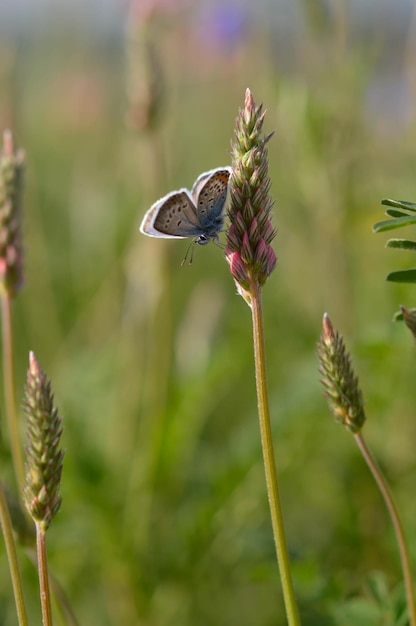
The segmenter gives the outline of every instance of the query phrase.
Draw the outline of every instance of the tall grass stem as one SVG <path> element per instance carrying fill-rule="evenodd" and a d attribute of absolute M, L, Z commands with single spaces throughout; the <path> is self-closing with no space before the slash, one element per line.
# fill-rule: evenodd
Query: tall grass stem
<path fill-rule="evenodd" d="M 253 328 L 254 353 L 258 409 L 264 465 L 273 532 L 287 618 L 289 626 L 298 626 L 300 622 L 293 585 L 284 528 L 277 476 L 270 417 L 266 371 L 264 332 L 262 305 L 261 288 L 255 280 L 250 290 Z"/>
<path fill-rule="evenodd" d="M 2 320 L 3 362 L 3 379 L 6 416 L 8 426 L 11 450 L 16 481 L 18 488 L 19 497 L 21 497 L 21 489 L 23 485 L 25 476 L 23 454 L 19 429 L 14 370 L 13 341 L 13 337 L 11 307 L 11 298 L 10 294 L 7 290 L 3 290 L 1 297 Z"/>
<path fill-rule="evenodd" d="M 363 437 L 361 431 L 353 435 L 356 442 L 374 478 L 383 498 L 392 522 L 398 544 L 405 588 L 409 622 L 410 626 L 416 626 L 416 607 L 414 590 L 409 553 L 407 544 L 403 528 L 395 502 L 387 482 L 376 460 Z"/>
<path fill-rule="evenodd" d="M 20 571 L 17 557 L 10 516 L 3 488 L 0 484 L 0 523 L 5 544 L 9 568 L 12 581 L 13 590 L 14 594 L 19 626 L 28 626 L 27 616 Z"/>
<path fill-rule="evenodd" d="M 43 530 L 41 522 L 36 522 L 37 548 L 38 573 L 39 577 L 40 593 L 43 626 L 52 626 L 52 618 L 50 596 L 49 582 L 46 547 L 46 531 Z"/>

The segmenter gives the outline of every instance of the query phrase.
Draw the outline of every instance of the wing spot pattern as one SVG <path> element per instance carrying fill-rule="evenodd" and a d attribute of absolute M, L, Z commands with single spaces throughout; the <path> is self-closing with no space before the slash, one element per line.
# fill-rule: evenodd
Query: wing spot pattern
<path fill-rule="evenodd" d="M 210 189 L 203 189 L 199 196 L 198 200 L 198 204 L 200 208 L 200 214 L 206 214 L 207 210 L 207 206 L 211 209 L 215 201 L 219 199 L 224 202 L 225 200 L 227 190 L 224 187 L 224 183 L 228 183 L 229 177 L 229 173 L 228 172 L 224 173 L 217 174 L 217 179 L 211 181 Z"/>

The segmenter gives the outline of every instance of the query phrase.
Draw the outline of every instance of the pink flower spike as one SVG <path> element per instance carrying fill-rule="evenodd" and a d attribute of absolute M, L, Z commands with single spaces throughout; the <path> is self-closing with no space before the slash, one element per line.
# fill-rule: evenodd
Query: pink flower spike
<path fill-rule="evenodd" d="M 246 90 L 244 108 L 240 110 L 236 122 L 235 136 L 232 145 L 232 176 L 230 180 L 230 204 L 228 212 L 230 223 L 226 250 L 238 251 L 242 262 L 246 265 L 244 274 L 250 281 L 250 289 L 254 289 L 256 285 L 263 285 L 276 264 L 276 256 L 266 248 L 272 241 L 276 232 L 271 223 L 273 202 L 270 196 L 270 180 L 268 174 L 268 158 L 266 145 L 271 135 L 263 136 L 262 129 L 265 116 L 261 106 L 256 106 L 250 90 Z"/>

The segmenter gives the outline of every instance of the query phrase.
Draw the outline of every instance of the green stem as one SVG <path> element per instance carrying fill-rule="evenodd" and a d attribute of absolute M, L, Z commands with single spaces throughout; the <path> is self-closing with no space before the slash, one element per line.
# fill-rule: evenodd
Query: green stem
<path fill-rule="evenodd" d="M 252 316 L 257 397 L 260 429 L 267 489 L 276 551 L 288 623 L 291 626 L 298 626 L 300 622 L 293 586 L 288 553 L 285 536 L 274 454 L 267 386 L 263 319 L 262 308 L 261 289 L 257 282 L 253 280 L 253 285 L 250 291 Z"/>
<path fill-rule="evenodd" d="M 27 616 L 19 566 L 16 551 L 13 535 L 11 521 L 6 500 L 2 486 L 0 484 L 0 523 L 5 543 L 14 594 L 19 626 L 28 626 Z"/>
<path fill-rule="evenodd" d="M 375 458 L 368 447 L 363 437 L 361 431 L 353 436 L 378 486 L 387 508 L 394 528 L 398 544 L 407 600 L 409 622 L 411 626 L 416 626 L 416 607 L 410 561 L 408 549 L 404 532 L 396 505 L 387 482 Z"/>
<path fill-rule="evenodd" d="M 38 572 L 39 578 L 40 594 L 42 613 L 42 620 L 43 626 L 52 626 L 52 621 L 48 569 L 46 547 L 46 535 L 40 523 L 36 521 L 37 549 Z"/>
<path fill-rule="evenodd" d="M 19 495 L 21 498 L 21 489 L 24 482 L 24 466 L 23 455 L 20 438 L 16 400 L 14 372 L 13 345 L 11 303 L 9 292 L 3 291 L 1 298 L 2 316 L 3 363 L 3 377 L 6 417 L 8 425 L 10 444 L 15 474 Z"/>

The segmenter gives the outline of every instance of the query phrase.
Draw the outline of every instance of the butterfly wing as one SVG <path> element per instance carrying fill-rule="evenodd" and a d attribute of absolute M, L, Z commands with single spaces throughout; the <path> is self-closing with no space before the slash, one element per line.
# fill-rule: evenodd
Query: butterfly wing
<path fill-rule="evenodd" d="M 213 236 L 221 229 L 223 221 L 222 214 L 227 197 L 228 185 L 229 179 L 232 171 L 230 167 L 224 167 L 215 169 L 200 175 L 194 184 L 191 194 L 196 206 L 198 222 L 204 230 L 209 232 Z"/>
<path fill-rule="evenodd" d="M 191 196 L 187 189 L 182 189 L 176 192 L 172 192 L 155 202 L 152 206 L 146 213 L 140 227 L 140 231 L 149 236 L 165 238 L 183 238 L 200 235 L 202 231 L 198 223 L 197 211 Z"/>

